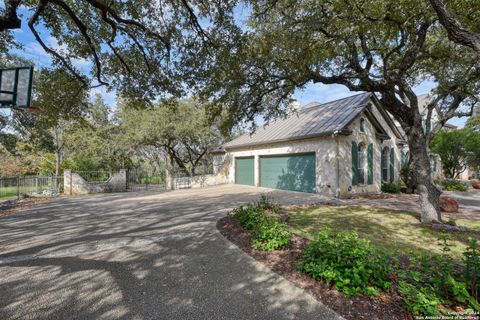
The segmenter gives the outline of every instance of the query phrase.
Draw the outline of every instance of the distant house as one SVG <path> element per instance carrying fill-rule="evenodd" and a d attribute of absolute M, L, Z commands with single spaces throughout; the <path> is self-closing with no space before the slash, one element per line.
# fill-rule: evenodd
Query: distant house
<path fill-rule="evenodd" d="M 215 170 L 226 182 L 240 184 L 323 194 L 342 197 L 357 193 L 379 193 L 382 182 L 398 182 L 400 168 L 408 157 L 406 143 L 402 134 L 376 97 L 369 93 L 363 93 L 327 103 L 311 103 L 297 110 L 287 117 L 278 119 L 265 126 L 257 128 L 253 134 L 245 134 L 225 144 L 215 154 Z"/>

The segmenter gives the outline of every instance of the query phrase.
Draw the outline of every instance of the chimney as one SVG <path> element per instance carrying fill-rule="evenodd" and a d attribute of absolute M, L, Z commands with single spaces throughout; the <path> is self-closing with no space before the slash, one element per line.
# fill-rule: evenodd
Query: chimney
<path fill-rule="evenodd" d="M 289 111 L 298 111 L 300 107 L 301 106 L 299 101 L 298 100 L 294 98 L 290 98 L 289 101 Z"/>

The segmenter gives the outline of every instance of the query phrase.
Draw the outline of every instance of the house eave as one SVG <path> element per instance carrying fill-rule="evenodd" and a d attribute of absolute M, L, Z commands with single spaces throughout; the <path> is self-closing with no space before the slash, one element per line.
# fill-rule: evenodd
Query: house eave
<path fill-rule="evenodd" d="M 231 146 L 223 146 L 226 151 L 234 149 L 249 147 L 259 146 L 279 143 L 295 141 L 299 141 L 308 139 L 324 137 L 332 136 L 337 135 L 348 135 L 352 134 L 352 131 L 347 129 L 340 130 L 330 131 L 319 134 L 306 135 L 302 136 L 280 139 L 266 141 L 240 144 Z"/>

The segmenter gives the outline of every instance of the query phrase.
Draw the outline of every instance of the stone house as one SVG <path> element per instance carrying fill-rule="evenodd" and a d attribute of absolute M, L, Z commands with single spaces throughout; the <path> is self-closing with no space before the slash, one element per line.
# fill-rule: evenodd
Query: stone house
<path fill-rule="evenodd" d="M 245 134 L 225 144 L 215 152 L 214 163 L 214 172 L 227 183 L 233 183 L 323 194 L 331 196 L 346 197 L 351 194 L 379 192 L 382 182 L 399 182 L 399 173 L 402 165 L 407 159 L 407 150 L 406 141 L 392 119 L 384 109 L 374 94 L 363 93 L 323 104 L 311 103 L 295 110 L 285 118 L 277 119 L 262 127 L 257 128 L 253 134 Z"/>

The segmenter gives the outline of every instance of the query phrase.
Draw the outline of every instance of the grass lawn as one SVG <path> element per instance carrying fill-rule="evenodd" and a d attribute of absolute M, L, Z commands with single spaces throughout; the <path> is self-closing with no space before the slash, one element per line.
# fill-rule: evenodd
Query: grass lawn
<path fill-rule="evenodd" d="M 17 187 L 15 186 L 13 187 L 4 187 L 0 188 L 0 199 L 9 198 L 15 197 L 17 194 Z"/>
<path fill-rule="evenodd" d="M 291 214 L 289 222 L 293 232 L 311 239 L 326 225 L 335 230 L 356 230 L 360 237 L 369 239 L 374 246 L 401 254 L 416 253 L 441 253 L 438 239 L 442 232 L 421 224 L 416 213 L 390 210 L 365 206 L 322 206 L 317 208 L 299 209 Z M 462 232 L 450 233 L 451 242 L 451 255 L 456 258 L 461 258 L 464 250 L 468 244 L 470 238 L 480 239 L 480 221 L 476 220 L 456 219 L 457 225 L 469 228 L 469 232 Z"/>

